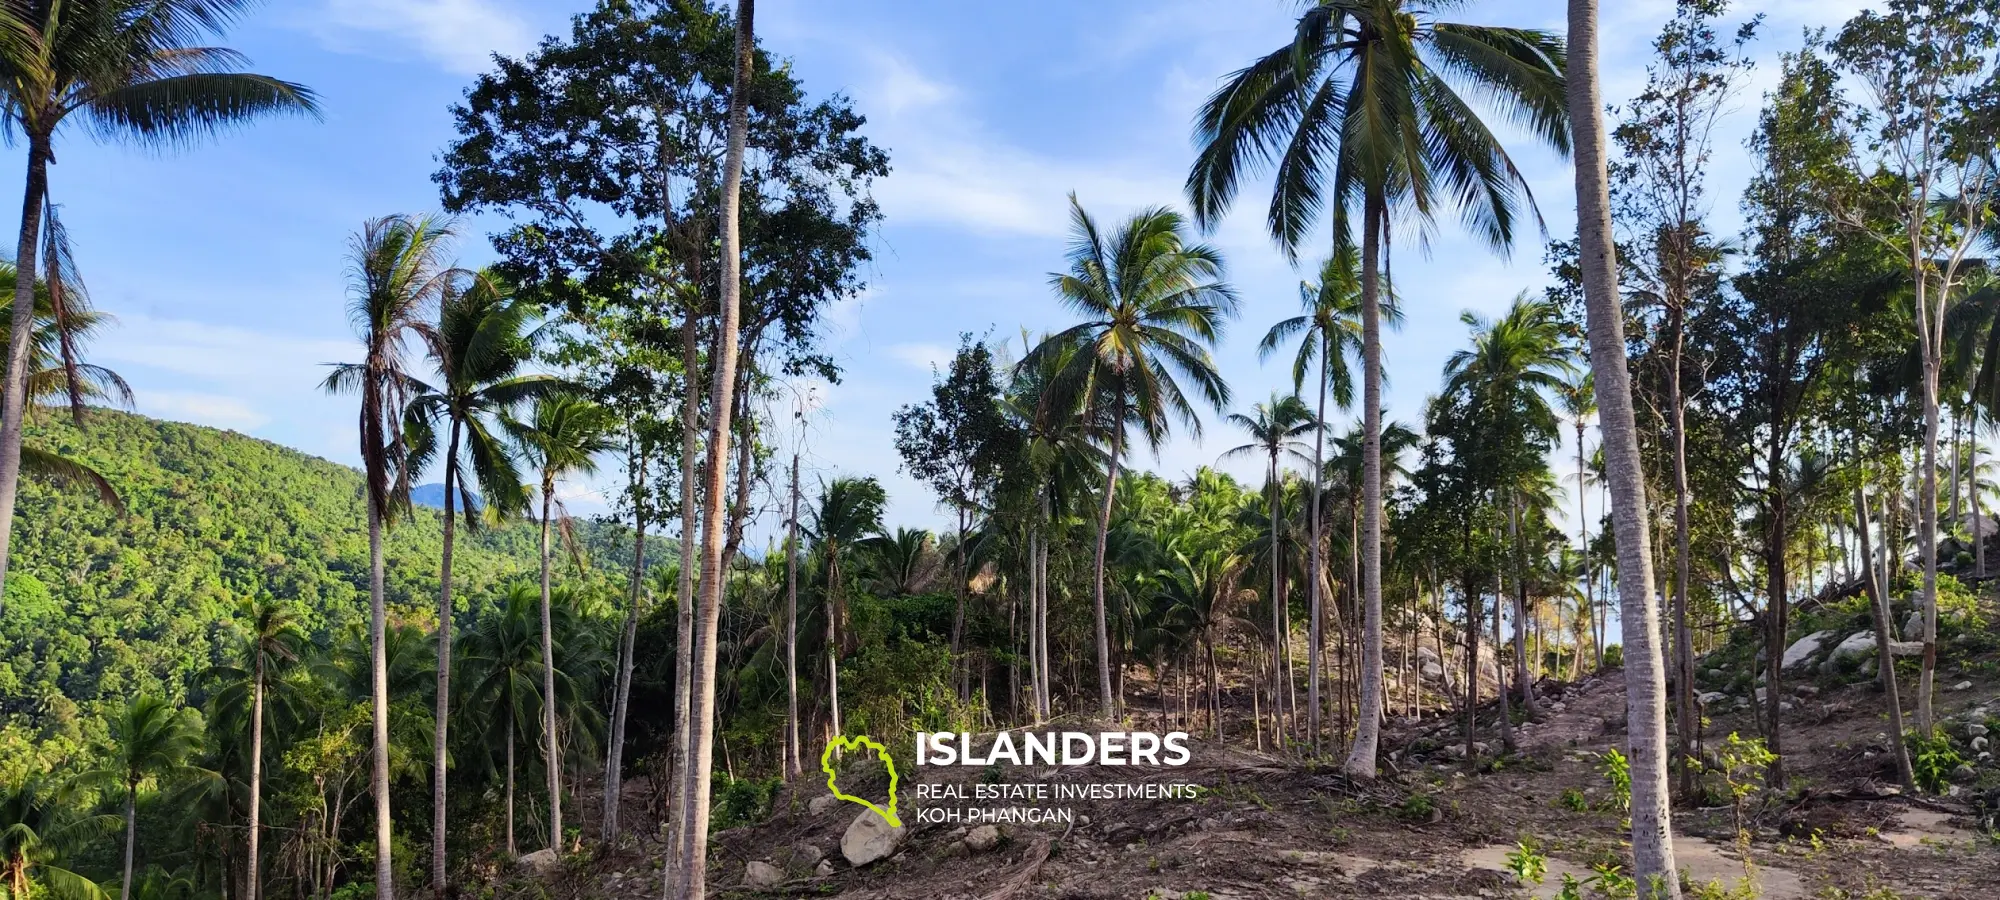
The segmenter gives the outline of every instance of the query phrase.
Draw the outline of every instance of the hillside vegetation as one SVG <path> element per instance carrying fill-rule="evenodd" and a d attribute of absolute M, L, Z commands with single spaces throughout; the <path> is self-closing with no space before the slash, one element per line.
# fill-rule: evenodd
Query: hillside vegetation
<path fill-rule="evenodd" d="M 235 662 L 223 649 L 240 628 L 239 600 L 263 595 L 291 604 L 308 634 L 319 641 L 366 620 L 367 546 L 359 471 L 239 433 L 100 409 L 79 430 L 62 416 L 47 416 L 29 428 L 33 439 L 108 476 L 127 507 L 121 516 L 85 489 L 25 481 L 4 613 L 0 613 L 0 748 L 18 747 L 23 737 L 38 736 L 53 748 L 82 746 L 97 738 L 112 709 L 139 693 L 183 699 L 197 675 L 210 667 Z M 420 508 L 388 535 L 387 591 L 397 621 L 433 629 L 441 542 L 439 512 Z M 461 534 L 455 564 L 459 610 L 469 618 L 495 585 L 536 571 L 536 532 L 531 522 Z"/>

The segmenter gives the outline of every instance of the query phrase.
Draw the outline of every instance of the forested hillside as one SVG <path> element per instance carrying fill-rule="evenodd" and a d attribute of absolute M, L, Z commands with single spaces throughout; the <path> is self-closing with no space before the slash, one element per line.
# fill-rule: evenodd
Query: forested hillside
<path fill-rule="evenodd" d="M 0 633 L 0 749 L 38 733 L 53 747 L 87 745 L 118 704 L 139 693 L 182 699 L 194 679 L 208 667 L 234 662 L 223 649 L 240 629 L 239 601 L 264 595 L 293 605 L 307 633 L 318 641 L 365 622 L 368 548 L 359 471 L 238 433 L 96 409 L 80 429 L 58 414 L 30 425 L 30 440 L 101 471 L 115 485 L 126 508 L 122 516 L 85 487 L 25 481 Z M 420 508 L 389 533 L 386 570 L 389 601 L 396 620 L 433 630 L 442 537 L 438 511 Z M 455 563 L 458 609 L 467 614 L 502 581 L 536 571 L 536 530 L 531 522 L 460 534 Z"/>

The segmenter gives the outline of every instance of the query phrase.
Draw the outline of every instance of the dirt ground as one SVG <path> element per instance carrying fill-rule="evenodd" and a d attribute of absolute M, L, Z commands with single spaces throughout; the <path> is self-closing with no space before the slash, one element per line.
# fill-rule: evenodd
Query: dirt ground
<path fill-rule="evenodd" d="M 1418 898 L 1556 896 L 1565 875 L 1583 881 L 1597 864 L 1629 866 L 1622 813 L 1605 807 L 1611 792 L 1599 770 L 1601 752 L 1623 743 L 1624 685 L 1616 673 L 1570 685 L 1543 684 L 1543 718 L 1519 727 L 1519 752 L 1469 770 L 1459 751 L 1438 744 L 1463 738 L 1460 720 L 1437 716 L 1393 722 L 1384 742 L 1384 777 L 1368 786 L 1351 785 L 1326 764 L 1195 741 L 1191 763 L 1179 768 L 1106 770 L 1092 767 L 929 767 L 901 773 L 905 840 L 894 855 L 861 868 L 850 867 L 841 855 L 841 837 L 863 808 L 826 799 L 824 779 L 807 778 L 782 789 L 770 821 L 717 834 L 710 869 L 711 897 L 815 896 L 873 900 L 1196 900 L 1378 896 Z M 1675 809 L 1676 854 L 1690 883 L 1736 892 L 1709 896 L 1788 898 L 2000 898 L 2000 843 L 1977 830 L 1977 788 L 1949 798 L 1897 796 L 1878 737 L 1885 728 L 1879 695 L 1860 685 L 1797 697 L 1787 716 L 1786 759 L 1795 789 L 1748 809 L 1747 860 L 1729 807 Z M 1090 781 L 1194 783 L 1204 788 L 1195 799 L 1071 801 L 1038 804 L 1072 809 L 1071 822 L 1002 825 L 997 847 L 974 851 L 965 825 L 919 822 L 925 802 L 912 800 L 915 783 L 1080 783 Z M 572 866 L 551 886 L 560 897 L 655 896 L 659 891 L 658 846 L 644 844 L 618 856 Z M 1546 879 L 1537 887 L 1508 874 L 1507 856 L 1525 839 L 1546 855 Z M 1996 702 L 1993 683 L 1938 696 L 1941 716 Z M 842 789 L 874 798 L 887 794 L 882 773 L 844 772 Z M 1710 737 L 1755 731 L 1747 712 L 1711 712 Z M 759 889 L 745 883 L 752 862 L 773 864 L 784 879 Z M 1094 731 L 1094 726 L 1060 723 L 1058 729 Z M 627 783 L 633 803 L 646 799 Z M 1481 741 L 1495 741 L 1483 722 Z"/>

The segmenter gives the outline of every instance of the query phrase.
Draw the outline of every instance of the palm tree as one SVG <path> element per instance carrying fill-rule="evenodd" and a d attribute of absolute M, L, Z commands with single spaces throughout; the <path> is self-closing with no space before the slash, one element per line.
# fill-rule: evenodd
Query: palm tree
<path fill-rule="evenodd" d="M 1229 207 L 1249 168 L 1276 160 L 1276 183 L 1267 219 L 1270 232 L 1287 254 L 1295 254 L 1323 208 L 1332 207 L 1336 245 L 1351 243 L 1351 208 L 1361 211 L 1361 304 L 1365 445 L 1363 549 L 1364 634 L 1361 708 L 1380 708 L 1382 681 L 1380 412 L 1381 408 L 1380 299 L 1392 210 L 1410 210 L 1427 229 L 1441 208 L 1456 207 L 1467 224 L 1496 249 L 1512 243 L 1516 209 L 1524 200 L 1532 207 L 1527 183 L 1505 149 L 1462 95 L 1489 97 L 1499 113 L 1559 148 L 1566 148 L 1562 41 L 1543 31 L 1439 22 L 1436 13 L 1453 5 L 1441 0 L 1319 0 L 1300 14 L 1293 40 L 1230 76 L 1198 115 L 1199 152 L 1186 184 L 1198 223 L 1213 228 Z M 1380 717 L 1364 714 L 1345 768 L 1353 777 L 1374 778 Z"/>
<path fill-rule="evenodd" d="M 1085 320 L 1044 339 L 1022 362 L 1031 369 L 1050 357 L 1067 355 L 1063 365 L 1052 374 L 1041 399 L 1047 415 L 1079 414 L 1086 422 L 1110 422 L 1103 498 L 1098 517 L 1093 582 L 1100 715 L 1108 720 L 1115 716 L 1105 601 L 1105 556 L 1119 468 L 1128 430 L 1134 425 L 1155 450 L 1167 435 L 1171 419 L 1178 419 L 1194 434 L 1201 432 L 1196 410 L 1178 379 L 1186 379 L 1199 399 L 1218 412 L 1228 405 L 1229 391 L 1210 355 L 1226 321 L 1237 313 L 1237 297 L 1221 279 L 1223 266 L 1218 250 L 1193 242 L 1183 216 L 1164 207 L 1141 210 L 1108 236 L 1071 195 L 1072 232 L 1068 272 L 1050 275 L 1051 284 L 1062 301 Z"/>
<path fill-rule="evenodd" d="M 481 273 L 453 286 L 441 300 L 434 339 L 428 348 L 431 363 L 441 376 L 437 387 L 419 386 L 405 413 L 405 431 L 412 439 L 412 468 L 420 470 L 437 453 L 436 431 L 447 433 L 442 459 L 444 499 L 439 599 L 433 761 L 432 887 L 441 897 L 446 889 L 447 744 L 454 607 L 452 598 L 455 525 L 461 509 L 468 530 L 480 527 L 482 502 L 485 516 L 496 520 L 519 512 L 528 504 L 513 455 L 504 441 L 500 421 L 514 406 L 543 392 L 553 382 L 548 376 L 521 372 L 534 356 L 535 338 L 529 328 L 534 308 L 516 299 L 495 273 Z M 479 487 L 476 499 L 469 480 Z"/>
<path fill-rule="evenodd" d="M 929 531 L 921 529 L 898 528 L 894 534 L 882 533 L 861 542 L 869 554 L 871 574 L 871 590 L 883 597 L 905 597 L 922 593 L 937 581 L 944 567 L 944 561 L 936 545 L 936 539 Z"/>
<path fill-rule="evenodd" d="M 504 831 L 506 847 L 510 858 L 519 852 L 515 837 L 516 734 L 520 723 L 541 701 L 542 657 L 535 618 L 536 588 L 525 582 L 513 582 L 500 591 L 491 614 L 477 624 L 467 636 L 464 663 L 470 687 L 464 694 L 466 707 L 493 710 L 495 714 L 485 720 L 489 746 L 496 737 L 504 749 Z"/>
<path fill-rule="evenodd" d="M 262 895 L 259 873 L 260 861 L 262 768 L 266 693 L 273 674 L 298 661 L 305 638 L 290 607 L 267 597 L 242 600 L 238 616 L 248 624 L 244 653 L 250 665 L 248 674 L 217 669 L 214 674 L 240 676 L 244 674 L 250 690 L 251 724 L 247 846 L 246 852 L 248 900 L 258 900 Z M 218 698 L 217 708 L 231 705 L 228 698 Z"/>
<path fill-rule="evenodd" d="M 1510 531 L 1518 536 L 1520 519 L 1525 511 L 1523 491 L 1526 483 L 1547 473 L 1538 456 L 1532 461 L 1521 459 L 1518 447 L 1542 447 L 1553 441 L 1561 425 L 1549 398 L 1566 390 L 1565 377 L 1574 371 L 1557 312 L 1552 303 L 1531 299 L 1524 291 L 1500 319 L 1489 321 L 1468 311 L 1460 319 L 1474 331 L 1472 348 L 1455 352 L 1446 362 L 1446 392 L 1465 398 L 1481 428 L 1484 455 L 1500 463 L 1500 470 L 1493 472 L 1496 502 L 1505 495 Z M 1514 623 L 1515 679 L 1529 714 L 1537 711 L 1528 670 L 1526 643 L 1527 611 L 1526 583 L 1516 544 Z"/>
<path fill-rule="evenodd" d="M 84 850 L 99 836 L 118 826 L 115 816 L 85 816 L 78 813 L 77 781 L 57 782 L 44 777 L 32 776 L 18 784 L 0 786 L 0 885 L 4 885 L 12 900 L 32 900 L 31 888 L 39 881 L 59 896 L 101 900 L 107 895 L 97 884 L 60 864 L 68 854 Z"/>
<path fill-rule="evenodd" d="M 1308 564 L 1309 646 L 1308 728 L 1315 751 L 1320 742 L 1320 670 L 1324 615 L 1322 591 L 1324 565 L 1323 514 L 1326 408 L 1329 392 L 1340 409 L 1348 409 L 1353 403 L 1353 379 L 1348 360 L 1361 354 L 1359 255 L 1351 245 L 1342 245 L 1322 265 L 1318 281 L 1300 284 L 1300 301 L 1306 313 L 1276 322 L 1259 344 L 1260 360 L 1269 358 L 1286 340 L 1297 337 L 1300 343 L 1292 367 L 1293 389 L 1302 390 L 1309 371 L 1317 369 L 1318 385 L 1314 442 L 1312 493 L 1309 513 Z M 1401 310 L 1392 297 L 1383 305 L 1382 316 L 1393 326 L 1401 323 Z"/>
<path fill-rule="evenodd" d="M 409 375 L 408 344 L 414 339 L 428 346 L 438 340 L 428 314 L 448 294 L 460 272 L 443 263 L 453 231 L 448 224 L 434 217 L 395 215 L 369 221 L 353 240 L 350 252 L 350 316 L 363 343 L 364 362 L 337 364 L 322 386 L 330 393 L 358 393 L 361 398 L 359 423 L 360 453 L 366 478 L 366 500 L 370 546 L 370 641 L 372 658 L 373 766 L 370 788 L 376 811 L 376 884 L 381 899 L 393 900 L 392 829 L 389 789 L 389 696 L 385 663 L 386 619 L 383 532 L 407 506 L 410 471 L 401 421 L 409 397 L 422 387 Z"/>
<path fill-rule="evenodd" d="M 1577 458 L 1577 472 L 1576 476 L 1579 532 L 1579 561 L 1585 608 L 1593 624 L 1596 620 L 1594 587 L 1588 560 L 1589 536 L 1589 522 L 1586 509 L 1587 489 L 1590 481 L 1586 466 L 1585 430 L 1587 422 L 1597 414 L 1594 375 L 1587 370 L 1580 370 L 1557 391 L 1557 398 L 1563 414 L 1574 426 Z M 1602 641 L 1596 640 L 1596 668 L 1603 668 Z"/>
<path fill-rule="evenodd" d="M 856 478 L 842 477 L 823 484 L 820 499 L 808 535 L 818 541 L 818 549 L 824 568 L 827 666 L 832 730 L 836 736 L 842 734 L 838 666 L 844 643 L 852 638 L 845 631 L 846 607 L 843 589 L 849 555 L 864 546 L 867 536 L 881 531 L 886 494 L 878 481 L 871 477 Z"/>
<path fill-rule="evenodd" d="M 1298 437 L 1309 431 L 1320 432 L 1321 424 L 1297 395 L 1274 395 L 1268 403 L 1254 404 L 1251 417 L 1236 413 L 1228 414 L 1226 421 L 1244 430 L 1253 440 L 1223 453 L 1224 458 L 1257 453 L 1267 456 L 1267 488 L 1269 495 L 1269 562 L 1272 580 L 1270 595 L 1272 647 L 1272 698 L 1274 713 L 1282 709 L 1281 698 L 1285 677 L 1280 665 L 1281 649 L 1287 638 L 1282 627 L 1282 608 L 1286 604 L 1281 561 L 1281 534 L 1282 518 L 1279 511 L 1282 488 L 1279 463 L 1281 455 L 1306 460 Z M 1274 736 L 1281 734 L 1281 730 L 1274 730 Z"/>
<path fill-rule="evenodd" d="M 66 400 L 78 422 L 86 401 L 99 401 L 131 406 L 133 396 L 129 385 L 114 370 L 81 361 L 80 348 L 96 332 L 110 322 L 110 317 L 91 308 L 79 281 L 69 271 L 67 279 L 59 275 L 53 287 L 47 278 L 36 283 L 35 320 L 26 377 L 25 414 L 32 416 L 37 408 Z M 25 442 L 20 449 L 20 472 L 59 484 L 74 483 L 91 487 L 103 502 L 122 514 L 124 502 L 109 479 L 85 463 Z M 59 250 L 50 259 L 65 262 L 69 255 L 60 225 L 51 217 L 50 228 Z M 11 262 L 0 260 L 0 284 L 10 280 L 17 270 Z M 11 322 L 12 308 L 7 306 L 0 314 Z M 51 269 L 61 274 L 70 268 L 66 263 Z M 65 298 L 58 308 L 56 297 Z M 0 612 L 4 612 L 4 600 L 0 600 Z"/>
<path fill-rule="evenodd" d="M 529 422 L 510 421 L 508 427 L 537 473 L 540 491 L 540 530 L 539 534 L 541 642 L 542 659 L 554 660 L 551 603 L 551 529 L 557 508 L 555 495 L 558 481 L 572 475 L 586 475 L 596 472 L 595 457 L 615 449 L 614 437 L 621 424 L 609 409 L 569 390 L 543 393 L 534 401 Z M 549 794 L 549 848 L 560 853 L 562 838 L 561 787 L 561 754 L 557 745 L 555 673 L 552 665 L 543 668 L 543 708 L 544 748 Z"/>
<path fill-rule="evenodd" d="M 151 778 L 163 782 L 189 773 L 188 760 L 202 748 L 202 731 L 191 710 L 175 707 L 159 696 L 140 696 L 133 699 L 121 713 L 110 722 L 110 739 L 103 767 L 83 776 L 89 781 L 118 785 L 125 793 L 123 874 L 120 900 L 130 900 L 136 839 L 136 804 L 139 786 Z"/>
<path fill-rule="evenodd" d="M 1598 70 L 1597 0 L 1568 0 L 1569 66 L 1565 92 L 1575 157 L 1579 258 L 1586 307 L 1589 356 L 1595 381 L 1601 446 L 1605 456 L 1618 559 L 1617 574 L 1621 601 L 1632 783 L 1630 813 L 1635 877 L 1658 897 L 1677 900 L 1679 891 L 1667 794 L 1667 754 L 1664 673 L 1643 472 L 1633 405 L 1610 210 L 1602 95 Z"/>
<path fill-rule="evenodd" d="M 238 71 L 243 56 L 226 48 L 194 46 L 193 42 L 219 34 L 252 4 L 249 0 L 12 0 L 0 7 L 0 111 L 9 132 L 19 132 L 27 146 L 27 169 L 17 252 L 4 393 L 0 403 L 0 588 L 4 586 L 12 519 L 22 467 L 22 439 L 27 401 L 25 384 L 31 350 L 42 214 L 49 203 L 48 168 L 54 161 L 54 136 L 72 116 L 101 136 L 123 138 L 152 148 L 182 145 L 273 112 L 317 114 L 314 94 L 302 85 Z"/>

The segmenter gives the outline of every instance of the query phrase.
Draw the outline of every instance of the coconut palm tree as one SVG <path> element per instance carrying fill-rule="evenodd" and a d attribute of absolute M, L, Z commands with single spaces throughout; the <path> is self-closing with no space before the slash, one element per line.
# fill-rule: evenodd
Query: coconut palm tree
<path fill-rule="evenodd" d="M 1128 432 L 1135 424 L 1149 445 L 1157 449 L 1175 419 L 1197 436 L 1201 426 L 1189 392 L 1217 412 L 1228 406 L 1229 390 L 1210 356 L 1226 321 L 1237 314 L 1237 295 L 1222 279 L 1223 262 L 1217 250 L 1194 242 L 1183 216 L 1164 207 L 1141 210 L 1107 236 L 1072 194 L 1069 271 L 1049 276 L 1056 294 L 1083 321 L 1044 339 L 1022 362 L 1029 369 L 1054 356 L 1065 356 L 1063 365 L 1051 374 L 1041 399 L 1046 415 L 1080 415 L 1086 422 L 1108 422 L 1105 479 L 1098 518 L 1093 582 L 1100 716 L 1115 717 L 1105 599 L 1105 554 L 1120 465 Z"/>
<path fill-rule="evenodd" d="M 36 284 L 35 321 L 27 370 L 25 411 L 32 418 L 38 408 L 66 401 L 80 423 L 85 403 L 93 401 L 131 406 L 132 390 L 120 375 L 107 368 L 81 361 L 81 347 L 111 320 L 109 316 L 93 309 L 72 271 L 53 288 L 46 278 Z M 123 501 L 110 480 L 84 462 L 25 442 L 20 449 L 21 473 L 59 484 L 78 484 L 93 489 L 104 503 L 123 514 Z M 12 263 L 0 259 L 0 284 L 10 280 L 16 270 Z M 64 246 L 53 259 L 68 260 L 66 240 L 58 241 Z M 57 239 L 62 237 L 60 225 L 52 217 L 50 227 Z M 11 323 L 12 308 L 7 306 L 0 315 Z M 62 273 L 71 268 L 67 262 L 50 270 Z M 66 300 L 59 309 L 55 301 L 60 295 Z M 0 600 L 0 612 L 4 612 L 4 600 Z"/>
<path fill-rule="evenodd" d="M 1309 461 L 1298 438 L 1309 431 L 1320 432 L 1320 423 L 1297 395 L 1273 395 L 1268 402 L 1253 405 L 1253 415 L 1229 414 L 1225 421 L 1242 429 L 1251 437 L 1251 442 L 1224 452 L 1224 458 L 1260 453 L 1267 458 L 1269 557 L 1272 581 L 1270 591 L 1272 650 L 1272 696 L 1274 712 L 1282 709 L 1284 673 L 1280 667 L 1281 649 L 1287 637 L 1282 626 L 1282 608 L 1286 604 L 1281 561 L 1281 535 L 1283 519 L 1279 511 L 1283 485 L 1280 476 L 1280 458 L 1286 456 L 1302 461 Z M 1274 737 L 1283 733 L 1274 729 Z"/>
<path fill-rule="evenodd" d="M 246 885 L 252 899 L 261 897 L 260 864 L 261 806 L 266 698 L 273 676 L 299 661 L 306 640 L 290 607 L 267 596 L 240 601 L 238 616 L 247 626 L 244 648 L 248 671 L 219 667 L 210 671 L 210 677 L 224 680 L 226 686 L 215 696 L 213 709 L 239 708 L 246 698 L 250 707 L 250 737 Z M 241 696 L 247 686 L 248 698 Z"/>
<path fill-rule="evenodd" d="M 469 687 L 463 694 L 466 708 L 491 710 L 493 714 L 485 718 L 487 744 L 500 743 L 504 759 L 504 837 L 510 858 L 519 852 L 515 836 L 516 757 L 517 733 L 521 720 L 532 717 L 541 699 L 542 661 L 536 618 L 537 590 L 528 582 L 514 582 L 502 588 L 494 602 L 494 610 L 467 634 L 463 663 Z"/>
<path fill-rule="evenodd" d="M 1266 220 L 1270 232 L 1287 254 L 1295 254 L 1323 209 L 1331 208 L 1337 245 L 1351 243 L 1351 213 L 1361 213 L 1361 302 L 1365 444 L 1363 548 L 1364 645 L 1361 694 L 1363 709 L 1379 708 L 1382 690 L 1380 412 L 1381 404 L 1380 301 L 1392 210 L 1407 210 L 1427 230 L 1441 210 L 1456 209 L 1469 227 L 1496 249 L 1512 245 L 1518 206 L 1532 205 L 1527 184 L 1507 151 L 1465 97 L 1480 97 L 1499 114 L 1558 148 L 1567 148 L 1562 88 L 1563 51 L 1560 39 L 1543 31 L 1441 22 L 1437 14 L 1455 4 L 1442 0 L 1316 0 L 1301 13 L 1291 41 L 1230 76 L 1197 116 L 1198 154 L 1186 184 L 1198 223 L 1211 228 L 1223 217 L 1251 168 L 1275 161 L 1276 183 Z M 1374 778 L 1379 729 L 1377 716 L 1364 716 L 1344 768 L 1354 777 Z"/>
<path fill-rule="evenodd" d="M 157 148 L 183 145 L 261 116 L 282 113 L 317 114 L 314 94 L 302 85 L 239 71 L 244 57 L 226 48 L 198 46 L 195 42 L 218 35 L 251 5 L 251 0 L 12 0 L 0 6 L 0 113 L 9 134 L 18 132 L 26 146 L 27 167 L 17 252 L 4 393 L 0 401 L 0 588 L 4 583 L 12 519 L 22 467 L 22 437 L 27 402 L 25 384 L 32 342 L 38 248 L 49 195 L 48 168 L 55 161 L 54 140 L 64 124 L 78 124 L 105 138 L 118 138 Z"/>
<path fill-rule="evenodd" d="M 1635 877 L 1658 897 L 1677 900 L 1679 892 L 1667 791 L 1666 691 L 1643 471 L 1633 404 L 1610 209 L 1603 99 L 1598 71 L 1598 0 L 1568 0 L 1568 77 L 1565 84 L 1568 124 L 1575 150 L 1574 174 L 1578 215 L 1579 264 L 1585 300 L 1589 356 L 1596 387 L 1601 447 L 1605 457 L 1618 559 L 1617 574 L 1621 601 L 1632 785 L 1630 811 Z"/>
<path fill-rule="evenodd" d="M 1294 390 L 1303 390 L 1308 374 L 1316 370 L 1318 381 L 1314 443 L 1312 493 L 1309 515 L 1308 569 L 1309 643 L 1308 731 L 1315 751 L 1320 742 L 1320 669 L 1324 623 L 1323 575 L 1324 567 L 1323 513 L 1326 407 L 1329 395 L 1342 410 L 1353 404 L 1353 377 L 1347 361 L 1360 356 L 1361 342 L 1359 256 L 1354 247 L 1343 244 L 1322 264 L 1318 281 L 1300 284 L 1300 300 L 1305 313 L 1274 324 L 1259 345 L 1260 360 L 1270 358 L 1285 341 L 1296 338 L 1300 342 L 1292 367 Z M 1401 309 L 1392 296 L 1382 307 L 1382 316 L 1392 327 L 1401 323 Z"/>
<path fill-rule="evenodd" d="M 1466 398 L 1491 458 L 1500 462 L 1504 470 L 1493 472 L 1497 503 L 1505 497 L 1510 531 L 1518 537 L 1527 483 L 1548 474 L 1538 458 L 1524 461 L 1514 448 L 1544 446 L 1553 442 L 1561 424 L 1550 398 L 1562 394 L 1574 369 L 1557 310 L 1548 302 L 1534 299 L 1523 292 L 1500 318 L 1491 321 L 1468 311 L 1460 319 L 1473 330 L 1473 347 L 1454 352 L 1445 365 L 1446 392 Z M 1513 577 L 1516 597 L 1514 607 L 1515 680 L 1530 715 L 1537 711 L 1527 664 L 1526 635 L 1527 617 L 1525 572 L 1517 564 Z"/>
<path fill-rule="evenodd" d="M 505 443 L 501 421 L 515 406 L 546 391 L 555 382 L 549 376 L 522 372 L 535 353 L 534 308 L 515 298 L 496 273 L 484 272 L 455 280 L 441 301 L 434 338 L 427 348 L 431 363 L 440 375 L 437 386 L 417 385 L 405 413 L 405 433 L 410 436 L 412 469 L 421 471 L 438 453 L 438 431 L 446 433 L 442 453 L 444 506 L 438 616 L 435 714 L 433 742 L 433 796 L 432 889 L 442 897 L 446 889 L 447 735 L 449 723 L 453 625 L 453 557 L 456 521 L 461 514 L 468 529 L 478 529 L 482 518 L 499 520 L 524 510 L 528 502 L 511 448 Z"/>
<path fill-rule="evenodd" d="M 867 543 L 868 536 L 881 530 L 886 494 L 878 481 L 871 477 L 842 477 L 823 484 L 820 498 L 807 534 L 818 542 L 817 550 L 824 568 L 823 586 L 825 593 L 826 645 L 831 724 L 835 735 L 842 735 L 838 665 L 845 645 L 852 637 L 845 632 L 846 610 L 844 590 L 850 557 Z"/>
<path fill-rule="evenodd" d="M 371 788 L 376 814 L 376 886 L 383 900 L 393 900 L 392 829 L 389 789 L 389 698 L 384 651 L 386 624 L 383 543 L 384 532 L 408 506 L 409 472 L 407 446 L 401 425 L 408 398 L 421 389 L 410 375 L 409 344 L 414 341 L 427 346 L 437 343 L 431 315 L 462 273 L 444 263 L 453 234 L 450 225 L 435 217 L 394 215 L 369 221 L 354 238 L 350 251 L 350 317 L 363 343 L 364 362 L 337 364 L 322 386 L 327 392 L 360 394 L 359 438 L 364 472 L 370 548 L 370 640 L 372 657 L 374 754 Z"/>
<path fill-rule="evenodd" d="M 78 813 L 77 781 L 57 782 L 45 776 L 32 776 L 15 785 L 0 785 L 0 881 L 12 900 L 32 900 L 32 887 L 46 884 L 56 896 L 100 900 L 107 896 L 98 884 L 60 864 L 71 854 L 82 850 L 118 825 L 117 816 L 88 816 Z"/>
<path fill-rule="evenodd" d="M 528 422 L 510 420 L 507 427 L 537 474 L 540 497 L 540 530 L 539 534 L 541 642 L 542 659 L 554 660 L 551 602 L 551 537 L 557 511 L 556 488 L 559 480 L 574 475 L 587 475 L 596 472 L 596 457 L 615 449 L 620 423 L 612 411 L 574 392 L 560 390 L 544 393 L 534 401 Z M 561 753 L 557 743 L 556 689 L 554 665 L 543 669 L 543 747 L 549 790 L 549 848 L 560 853 L 562 837 L 561 788 Z"/>
<path fill-rule="evenodd" d="M 202 730 L 192 710 L 175 707 L 159 696 L 138 696 L 109 723 L 110 735 L 103 766 L 83 776 L 89 782 L 116 786 L 125 793 L 124 824 L 125 834 L 120 899 L 130 900 L 136 842 L 136 805 L 139 787 L 150 779 L 163 783 L 190 773 L 189 761 L 202 747 Z"/>
<path fill-rule="evenodd" d="M 1588 422 L 1597 412 L 1594 375 L 1587 370 L 1578 370 L 1556 393 L 1562 413 L 1574 427 L 1577 462 L 1576 482 L 1579 531 L 1577 561 L 1582 582 L 1584 606 L 1594 627 L 1596 619 L 1596 597 L 1588 560 L 1589 530 L 1586 502 L 1591 481 L 1586 464 L 1585 430 Z M 1603 668 L 1602 640 L 1595 640 L 1596 668 Z"/>

